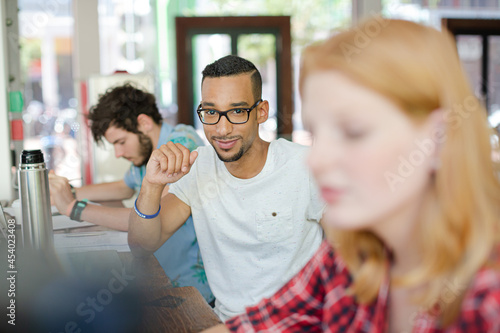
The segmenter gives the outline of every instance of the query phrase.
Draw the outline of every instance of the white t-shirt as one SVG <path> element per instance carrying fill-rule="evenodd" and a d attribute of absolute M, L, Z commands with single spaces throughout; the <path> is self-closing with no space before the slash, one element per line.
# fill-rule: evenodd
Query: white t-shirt
<path fill-rule="evenodd" d="M 322 240 L 323 232 L 318 222 L 321 218 L 324 206 L 316 185 L 305 163 L 307 147 L 282 139 L 271 142 L 265 166 L 259 174 L 250 179 L 239 179 L 230 174 L 211 146 L 197 148 L 198 157 L 188 174 L 175 183 L 170 185 L 169 191 L 191 207 L 195 229 L 209 284 L 216 299 L 215 311 L 223 321 L 243 312 L 246 306 L 254 305 L 263 298 L 271 296 L 303 267 L 319 247 Z"/>

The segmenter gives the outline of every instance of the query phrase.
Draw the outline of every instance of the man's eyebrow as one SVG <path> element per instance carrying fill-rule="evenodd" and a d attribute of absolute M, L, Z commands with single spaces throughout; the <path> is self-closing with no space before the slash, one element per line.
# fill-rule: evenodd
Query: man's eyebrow
<path fill-rule="evenodd" d="M 240 102 L 235 102 L 230 104 L 231 107 L 238 107 L 245 106 L 249 106 L 249 105 L 246 101 L 242 101 Z M 203 102 L 201 103 L 202 107 L 214 107 L 215 105 L 215 103 L 209 102 Z"/>
<path fill-rule="evenodd" d="M 114 145 L 115 144 L 119 142 L 117 141 L 121 141 L 125 139 L 124 137 L 119 137 L 121 138 L 118 138 L 112 142 L 110 143 Z"/>
<path fill-rule="evenodd" d="M 231 102 L 231 106 L 236 107 L 245 106 L 249 106 L 249 104 L 247 102 L 243 101 L 242 102 L 232 103 Z"/>

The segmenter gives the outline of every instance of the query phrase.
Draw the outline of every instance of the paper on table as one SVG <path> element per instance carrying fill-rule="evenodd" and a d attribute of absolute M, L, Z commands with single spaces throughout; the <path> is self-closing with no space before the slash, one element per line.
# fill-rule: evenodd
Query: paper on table
<path fill-rule="evenodd" d="M 68 229 L 96 225 L 91 223 L 83 221 L 84 222 L 79 222 L 72 220 L 68 217 L 63 215 L 55 215 L 57 216 L 52 216 L 53 227 L 53 231 L 54 230 Z"/>
<path fill-rule="evenodd" d="M 79 222 L 71 220 L 69 217 L 59 214 L 57 209 L 55 206 L 51 206 L 52 218 L 53 226 L 53 230 L 69 229 L 74 228 L 78 228 L 86 226 L 91 226 L 95 224 L 87 222 Z M 10 215 L 14 217 L 19 213 L 19 209 L 16 209 L 16 207 L 4 207 L 4 211 Z M 16 224 L 21 224 L 21 218 L 16 218 Z"/>
<path fill-rule="evenodd" d="M 54 243 L 55 247 L 58 252 L 78 252 L 83 251 L 106 250 L 115 250 L 119 252 L 129 252 L 130 250 L 127 239 L 127 232 L 115 231 L 91 231 L 89 232 L 70 233 L 62 234 L 54 234 Z"/>

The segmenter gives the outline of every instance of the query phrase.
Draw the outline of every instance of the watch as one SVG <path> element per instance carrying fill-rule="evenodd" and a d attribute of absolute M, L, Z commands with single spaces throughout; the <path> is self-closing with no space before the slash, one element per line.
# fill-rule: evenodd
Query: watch
<path fill-rule="evenodd" d="M 87 205 L 87 199 L 84 199 L 80 201 L 76 201 L 73 207 L 70 215 L 70 219 L 75 221 L 82 222 L 81 217 L 81 215 L 84 209 Z"/>

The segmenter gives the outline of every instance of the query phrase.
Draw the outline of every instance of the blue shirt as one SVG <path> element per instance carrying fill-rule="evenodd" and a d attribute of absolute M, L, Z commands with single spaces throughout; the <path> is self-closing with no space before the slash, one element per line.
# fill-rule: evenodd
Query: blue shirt
<path fill-rule="evenodd" d="M 170 279 L 175 287 L 179 286 L 192 286 L 196 287 L 207 301 L 211 302 L 214 298 L 208 284 L 193 224 L 192 215 L 187 220 L 154 254 L 167 275 Z M 162 125 L 157 148 L 169 141 L 182 144 L 191 151 L 195 150 L 199 146 L 203 146 L 204 142 L 198 135 L 192 126 L 180 124 L 174 127 L 164 122 Z M 136 191 L 140 190 L 141 185 L 146 172 L 146 166 L 137 167 L 132 164 L 124 178 L 125 184 Z"/>

